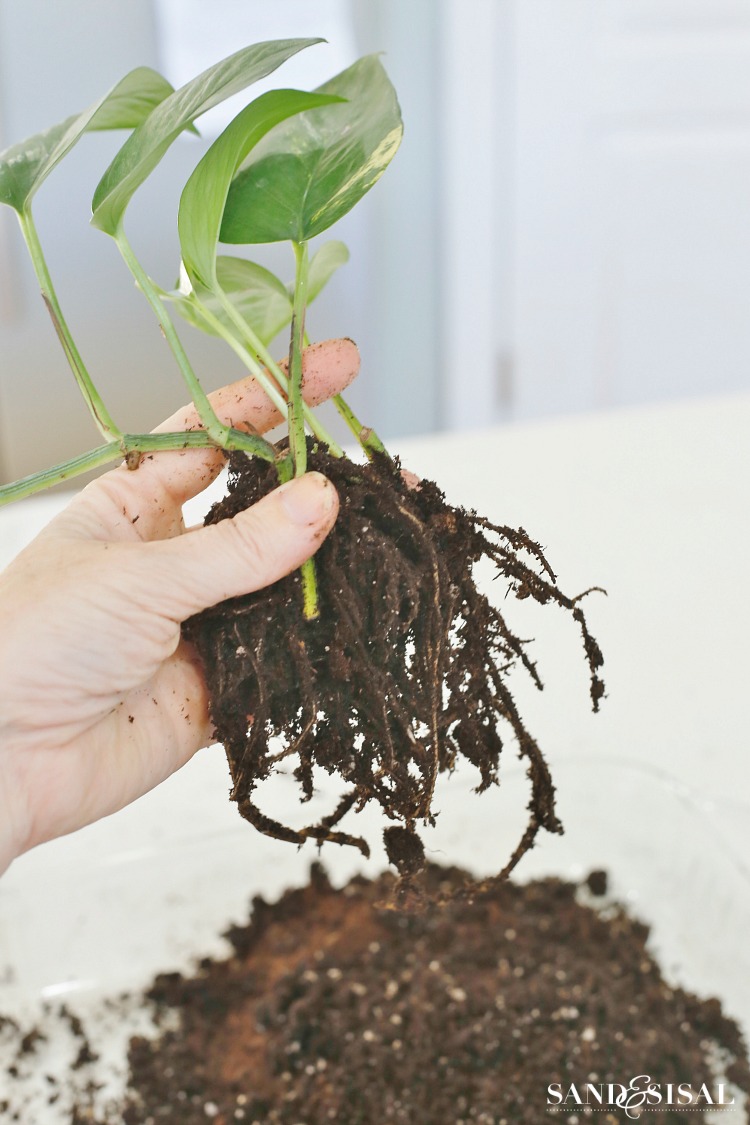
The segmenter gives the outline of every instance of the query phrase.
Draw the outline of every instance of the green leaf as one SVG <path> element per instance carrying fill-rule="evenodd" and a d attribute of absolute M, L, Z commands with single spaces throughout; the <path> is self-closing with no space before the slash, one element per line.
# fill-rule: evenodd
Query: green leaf
<path fill-rule="evenodd" d="M 318 39 L 297 39 L 265 42 L 246 47 L 211 67 L 179 89 L 161 103 L 132 135 L 117 154 L 97 186 L 92 203 L 93 225 L 111 235 L 116 233 L 131 197 L 159 162 L 174 140 L 199 116 L 222 101 L 272 72 L 295 53 L 322 40 Z"/>
<path fill-rule="evenodd" d="M 266 346 L 291 322 L 293 285 L 285 287 L 278 277 L 266 268 L 245 259 L 223 255 L 216 258 L 216 270 L 218 283 L 226 296 L 262 343 Z M 216 294 L 202 288 L 194 289 L 187 274 L 183 269 L 179 289 L 165 295 L 188 323 L 212 335 L 218 334 L 213 325 L 202 315 L 201 311 L 204 306 L 231 332 L 236 333 L 236 327 L 227 314 Z M 316 298 L 337 268 L 348 261 L 349 253 L 343 242 L 332 241 L 323 245 L 311 259 L 308 284 L 308 305 Z"/>
<path fill-rule="evenodd" d="M 320 293 L 336 270 L 349 261 L 349 251 L 345 244 L 338 240 L 331 240 L 323 245 L 311 258 L 309 264 L 307 291 L 307 300 L 308 304 Z M 294 286 L 292 282 L 288 287 L 289 297 L 293 299 Z"/>
<path fill-rule="evenodd" d="M 178 217 L 178 227 L 183 265 L 194 286 L 200 286 L 212 290 L 216 287 L 216 250 L 227 194 L 236 171 L 249 152 L 279 123 L 303 111 L 341 101 L 334 96 L 304 93 L 296 90 L 275 90 L 262 95 L 240 112 L 216 140 L 192 173 L 181 195 Z"/>
<path fill-rule="evenodd" d="M 234 179 L 227 200 L 221 232 L 221 241 L 236 244 L 262 243 L 286 240 L 305 241 L 319 234 L 348 212 L 380 177 L 401 143 L 403 125 L 395 92 L 377 56 L 367 56 L 317 89 L 319 93 L 336 94 L 348 99 L 344 105 L 309 111 L 279 127 L 257 146 Z"/>
<path fill-rule="evenodd" d="M 78 115 L 74 115 L 51 127 L 0 153 L 0 202 L 9 205 L 20 213 L 28 204 L 36 191 L 55 167 L 74 146 L 85 132 L 124 128 L 135 128 L 143 122 L 155 107 L 173 92 L 172 85 L 152 68 L 142 67 L 130 72 L 107 93 Z"/>
<path fill-rule="evenodd" d="M 292 304 L 285 286 L 272 272 L 253 262 L 230 256 L 219 256 L 216 261 L 216 273 L 219 286 L 235 308 L 264 344 L 268 344 L 291 319 Z M 167 295 L 181 315 L 195 327 L 214 335 L 218 334 L 214 327 L 201 313 L 204 307 L 233 334 L 237 335 L 237 330 L 216 293 L 199 286 L 195 289 L 183 266 L 179 289 Z"/>

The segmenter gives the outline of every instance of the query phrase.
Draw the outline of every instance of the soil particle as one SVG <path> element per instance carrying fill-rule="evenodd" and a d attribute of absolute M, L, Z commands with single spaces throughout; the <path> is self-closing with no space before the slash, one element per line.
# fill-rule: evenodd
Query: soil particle
<path fill-rule="evenodd" d="M 46 1036 L 39 1028 L 35 1027 L 27 1032 L 22 1038 L 19 1045 L 19 1055 L 24 1056 L 34 1053 L 38 1044 L 42 1042 L 46 1041 Z"/>
<path fill-rule="evenodd" d="M 340 892 L 332 889 L 319 868 L 307 888 L 287 893 L 274 907 L 256 899 L 252 921 L 229 932 L 235 954 L 223 962 L 204 960 L 193 978 L 174 973 L 157 978 L 148 995 L 161 1021 L 178 1014 L 157 1040 L 133 1039 L 130 1052 L 131 1090 L 121 1119 L 128 1125 L 141 1125 L 152 1120 L 197 1125 L 209 1117 L 223 1125 L 236 1121 L 269 1125 L 376 1125 L 405 1122 L 415 1125 L 540 1123 L 546 1116 L 549 1085 L 626 1083 L 647 1072 L 654 1083 L 703 1082 L 714 1088 L 711 1052 L 721 1051 L 727 1075 L 744 1090 L 750 1089 L 750 1072 L 741 1035 L 717 1004 L 666 985 L 646 948 L 647 928 L 613 906 L 602 916 L 580 902 L 576 886 L 549 879 L 528 885 L 496 884 L 473 903 L 457 900 L 410 914 L 380 908 L 395 878 L 389 874 L 371 883 L 357 878 Z M 466 877 L 455 869 L 426 868 L 434 895 L 447 894 Z M 660 1111 L 661 1122 L 691 1121 L 694 1110 L 674 1108 Z M 605 1120 L 626 1123 L 625 1110 L 614 1108 Z"/>
<path fill-rule="evenodd" d="M 602 870 L 596 870 L 591 872 L 587 878 L 586 883 L 590 892 L 597 897 L 601 897 L 607 894 L 608 888 L 608 877 L 606 872 Z"/>
<path fill-rule="evenodd" d="M 81 1018 L 65 1005 L 60 1005 L 59 1014 L 68 1024 L 71 1032 L 79 1044 L 77 1053 L 72 1065 L 73 1070 L 79 1070 L 98 1060 L 98 1055 L 93 1049 Z"/>

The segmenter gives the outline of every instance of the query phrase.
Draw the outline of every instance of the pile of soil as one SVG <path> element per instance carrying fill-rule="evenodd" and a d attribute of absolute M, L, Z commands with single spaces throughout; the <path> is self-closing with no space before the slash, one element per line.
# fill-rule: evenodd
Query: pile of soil
<path fill-rule="evenodd" d="M 551 777 L 542 751 L 524 724 L 509 688 L 511 671 L 520 665 L 541 689 L 541 680 L 525 640 L 511 630 L 501 610 L 477 589 L 472 570 L 481 559 L 489 560 L 513 596 L 564 609 L 571 617 L 582 640 L 594 710 L 603 696 L 602 655 L 587 626 L 579 600 L 564 593 L 540 546 L 523 529 L 494 525 L 474 512 L 450 506 L 436 484 L 423 479 L 416 488 L 405 481 L 399 462 L 382 455 L 363 465 L 333 456 L 310 440 L 307 467 L 325 473 L 340 494 L 340 512 L 335 526 L 314 557 L 321 601 L 318 619 L 303 620 L 299 572 L 259 592 L 214 606 L 186 623 L 186 635 L 195 643 L 203 661 L 216 733 L 226 750 L 233 782 L 232 796 L 243 816 L 264 833 L 299 844 L 308 839 L 354 845 L 368 855 L 368 841 L 340 829 L 345 814 L 374 800 L 393 823 L 384 838 L 390 860 L 408 880 L 425 862 L 417 826 L 433 824 L 432 799 L 438 774 L 452 770 L 462 756 L 479 770 L 481 791 L 498 782 L 502 750 L 509 741 L 527 763 L 531 790 L 527 828 L 499 878 L 503 880 L 533 843 L 540 828 L 560 833 Z M 299 829 L 272 819 L 260 809 L 255 790 L 281 764 L 292 767 L 304 802 L 313 795 L 316 770 L 335 776 L 345 784 L 340 801 L 322 820 Z M 278 485 L 275 466 L 237 453 L 230 457 L 229 494 L 208 513 L 207 524 L 233 517 Z"/>
<path fill-rule="evenodd" d="M 134 1038 L 130 1051 L 130 1092 L 121 1119 L 128 1125 L 155 1125 L 162 1122 L 267 1125 L 396 1125 L 518 1125 L 545 1120 L 549 1084 L 623 1083 L 647 1072 L 653 1083 L 713 1083 L 717 1056 L 728 1079 L 750 1092 L 750 1070 L 741 1035 L 714 999 L 706 1001 L 666 984 L 646 948 L 647 928 L 613 905 L 601 912 L 581 903 L 581 888 L 558 881 L 496 885 L 474 901 L 452 899 L 448 905 L 405 914 L 385 907 L 394 877 L 386 874 L 372 883 L 357 877 L 341 891 L 332 889 L 320 867 L 306 888 L 286 893 L 275 906 L 256 899 L 250 922 L 228 933 L 234 952 L 227 961 L 203 960 L 194 976 L 160 975 L 148 994 L 164 1029 L 157 1039 Z M 465 872 L 429 866 L 430 898 L 449 897 L 452 886 L 464 884 Z M 695 1107 L 660 1111 L 662 1122 L 694 1121 Z M 631 1121 L 623 1109 L 598 1110 L 604 1123 Z M 587 895 L 606 891 L 606 877 L 600 872 L 589 877 Z M 582 1109 L 568 1101 L 560 1120 L 582 1121 Z"/>

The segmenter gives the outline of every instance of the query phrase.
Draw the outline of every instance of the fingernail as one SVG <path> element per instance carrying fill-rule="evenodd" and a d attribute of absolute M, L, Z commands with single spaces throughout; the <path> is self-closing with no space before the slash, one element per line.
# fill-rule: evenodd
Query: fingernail
<path fill-rule="evenodd" d="M 334 487 L 326 477 L 317 472 L 310 472 L 281 486 L 278 492 L 284 512 L 292 522 L 302 525 L 308 525 L 316 523 L 330 513 L 334 506 L 336 495 Z"/>

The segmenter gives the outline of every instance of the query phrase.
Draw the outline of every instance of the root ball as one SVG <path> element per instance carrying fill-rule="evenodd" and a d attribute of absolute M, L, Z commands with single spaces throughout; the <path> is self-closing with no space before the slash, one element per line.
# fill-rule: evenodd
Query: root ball
<path fill-rule="evenodd" d="M 523 530 L 493 525 L 475 513 L 450 506 L 437 485 L 426 480 L 411 488 L 402 477 L 399 463 L 380 455 L 365 466 L 334 457 L 310 444 L 309 467 L 328 475 L 340 494 L 338 522 L 315 556 L 321 615 L 310 623 L 302 618 L 299 576 L 295 573 L 267 589 L 217 605 L 190 620 L 185 631 L 198 648 L 206 670 L 213 721 L 227 752 L 239 812 L 264 834 L 298 843 L 308 839 L 354 845 L 367 855 L 367 841 L 338 827 L 346 814 L 374 800 L 394 824 L 385 834 L 386 845 L 408 879 L 424 861 L 416 825 L 433 823 L 432 802 L 437 776 L 466 758 L 479 770 L 480 792 L 497 783 L 501 755 L 509 737 L 527 763 L 531 789 L 527 829 L 497 879 L 504 878 L 533 843 L 540 828 L 560 833 L 549 769 L 540 748 L 526 728 L 508 688 L 509 671 L 520 663 L 540 687 L 538 672 L 522 641 L 507 625 L 502 613 L 477 588 L 472 573 L 475 562 L 489 557 L 516 597 L 555 604 L 571 613 L 582 635 L 595 710 L 605 688 L 599 674 L 603 658 L 576 599 L 562 593 L 540 547 Z M 266 816 L 255 802 L 255 790 L 281 763 L 292 764 L 303 802 L 312 796 L 316 769 L 340 777 L 345 793 L 327 818 L 297 829 Z M 207 523 L 230 517 L 278 485 L 274 466 L 232 454 L 228 496 L 210 511 Z"/>

